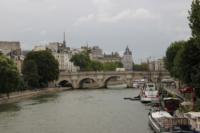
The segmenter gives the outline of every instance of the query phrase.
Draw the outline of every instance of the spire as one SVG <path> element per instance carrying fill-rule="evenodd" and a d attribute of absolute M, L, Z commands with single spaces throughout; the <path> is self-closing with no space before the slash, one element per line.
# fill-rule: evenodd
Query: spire
<path fill-rule="evenodd" d="M 127 44 L 127 46 L 125 50 L 124 55 L 131 55 L 132 53 L 129 48 Z"/>
<path fill-rule="evenodd" d="M 65 37 L 65 33 L 64 31 L 63 38 L 63 47 L 66 47 L 66 42 Z"/>

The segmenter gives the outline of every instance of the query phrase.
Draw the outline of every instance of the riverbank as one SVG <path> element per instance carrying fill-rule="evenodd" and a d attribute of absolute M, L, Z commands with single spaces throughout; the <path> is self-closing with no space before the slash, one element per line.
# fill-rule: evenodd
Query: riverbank
<path fill-rule="evenodd" d="M 9 103 L 17 102 L 24 99 L 35 97 L 39 96 L 53 93 L 62 92 L 68 90 L 65 88 L 43 88 L 45 89 L 29 90 L 18 92 L 16 92 L 10 93 L 10 97 L 8 98 L 5 94 L 1 95 L 0 96 L 0 104 L 4 104 Z"/>

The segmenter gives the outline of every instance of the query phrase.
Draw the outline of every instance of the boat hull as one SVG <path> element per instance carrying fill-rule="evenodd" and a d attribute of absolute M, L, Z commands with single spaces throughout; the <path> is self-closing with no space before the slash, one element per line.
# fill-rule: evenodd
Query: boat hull
<path fill-rule="evenodd" d="M 158 101 L 160 99 L 157 97 L 141 97 L 141 102 L 146 103 L 154 101 Z"/>
<path fill-rule="evenodd" d="M 149 116 L 148 120 L 149 118 L 149 126 L 153 129 L 155 133 L 161 133 L 160 129 L 155 123 L 149 114 L 148 118 Z"/>

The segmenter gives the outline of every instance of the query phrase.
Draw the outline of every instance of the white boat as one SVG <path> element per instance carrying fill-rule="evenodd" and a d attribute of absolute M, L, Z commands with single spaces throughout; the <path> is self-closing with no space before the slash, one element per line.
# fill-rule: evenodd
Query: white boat
<path fill-rule="evenodd" d="M 185 113 L 184 116 L 189 119 L 189 120 L 192 130 L 194 130 L 195 133 L 200 133 L 200 112 L 187 112 L 189 113 Z"/>
<path fill-rule="evenodd" d="M 193 133 L 190 129 L 189 123 L 188 119 L 184 118 L 175 118 L 171 116 L 168 112 L 164 111 L 157 111 L 155 112 L 150 112 L 148 116 L 149 122 L 149 124 L 156 133 Z"/>
<path fill-rule="evenodd" d="M 140 94 L 141 100 L 141 102 L 148 102 L 155 101 L 159 100 L 159 93 L 155 84 L 156 83 L 145 83 L 142 89 L 141 90 Z"/>

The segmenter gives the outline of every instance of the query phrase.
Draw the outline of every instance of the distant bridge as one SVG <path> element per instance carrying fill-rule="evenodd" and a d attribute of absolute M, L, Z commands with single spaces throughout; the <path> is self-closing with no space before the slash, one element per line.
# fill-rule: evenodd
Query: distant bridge
<path fill-rule="evenodd" d="M 67 72 L 61 72 L 58 81 L 55 83 L 58 84 L 66 83 L 75 89 L 82 88 L 85 81 L 90 80 L 97 84 L 98 88 L 107 88 L 108 82 L 114 79 L 120 80 L 121 81 L 126 84 L 128 88 L 132 88 L 133 86 L 133 80 L 141 79 L 146 78 L 150 79 L 155 82 L 161 79 L 169 77 L 169 73 L 167 72 L 142 72 L 138 71 L 128 72 L 123 72 L 110 71 L 106 72 Z"/>

